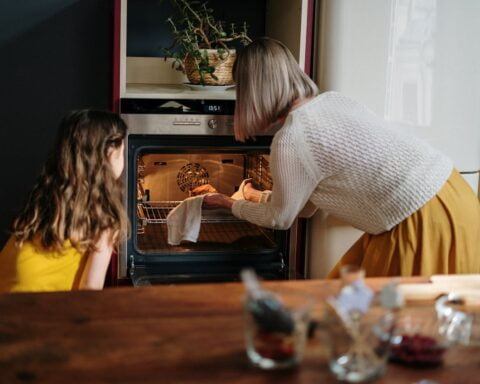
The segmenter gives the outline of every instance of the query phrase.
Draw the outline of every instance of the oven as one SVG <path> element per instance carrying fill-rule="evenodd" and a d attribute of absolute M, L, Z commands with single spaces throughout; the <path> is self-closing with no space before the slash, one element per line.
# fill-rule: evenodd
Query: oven
<path fill-rule="evenodd" d="M 125 170 L 123 174 L 125 190 L 124 199 L 131 225 L 131 234 L 121 245 L 118 257 L 117 278 L 121 280 L 130 279 L 134 286 L 163 283 L 229 281 L 238 280 L 240 270 L 249 266 L 265 279 L 287 279 L 295 275 L 294 266 L 296 258 L 295 251 L 294 230 L 274 230 L 263 228 L 236 218 L 227 210 L 203 210 L 198 242 L 183 242 L 175 246 L 169 245 L 166 219 L 169 212 L 190 194 L 193 188 L 207 184 L 219 192 L 230 195 L 237 191 L 242 180 L 251 177 L 255 187 L 263 190 L 272 188 L 269 166 L 269 151 L 272 135 L 261 136 L 244 144 L 234 140 L 233 127 L 234 100 L 174 99 L 121 99 L 121 115 L 129 127 L 126 142 Z"/>

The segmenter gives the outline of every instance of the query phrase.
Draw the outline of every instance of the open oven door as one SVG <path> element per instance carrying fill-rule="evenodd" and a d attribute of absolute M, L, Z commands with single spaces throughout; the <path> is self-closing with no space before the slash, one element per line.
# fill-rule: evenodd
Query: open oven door
<path fill-rule="evenodd" d="M 179 202 L 165 202 L 139 201 L 137 205 L 137 236 L 131 244 L 129 275 L 135 286 L 177 282 L 238 281 L 240 272 L 243 268 L 252 268 L 265 279 L 283 279 L 287 277 L 287 270 L 282 249 L 284 235 L 272 230 L 262 228 L 248 222 L 241 220 L 224 210 L 203 210 L 200 230 L 197 242 L 182 242 L 178 245 L 168 245 L 168 232 L 166 216 Z"/>

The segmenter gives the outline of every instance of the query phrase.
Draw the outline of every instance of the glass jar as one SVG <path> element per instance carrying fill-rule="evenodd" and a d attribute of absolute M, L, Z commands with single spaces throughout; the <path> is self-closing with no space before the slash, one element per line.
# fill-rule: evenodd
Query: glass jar
<path fill-rule="evenodd" d="M 284 290 L 282 291 L 269 291 L 267 296 L 255 300 L 250 297 L 246 298 L 244 303 L 245 317 L 245 336 L 247 356 L 254 365 L 263 369 L 274 369 L 291 367 L 300 363 L 303 358 L 313 300 L 309 295 L 292 291 Z"/>
<path fill-rule="evenodd" d="M 353 314 L 348 327 L 329 311 L 325 314 L 326 342 L 330 370 L 338 380 L 356 383 L 370 380 L 383 375 L 388 357 L 391 333 L 394 325 L 394 316 L 379 306 L 372 306 L 366 314 Z"/>
<path fill-rule="evenodd" d="M 383 375 L 388 357 L 391 336 L 395 325 L 395 317 L 392 311 L 387 310 L 380 306 L 373 293 L 364 283 L 365 271 L 359 266 L 345 265 L 341 269 L 341 287 L 337 296 L 327 300 L 327 305 L 324 317 L 324 325 L 330 370 L 338 380 L 350 382 L 363 382 Z"/>

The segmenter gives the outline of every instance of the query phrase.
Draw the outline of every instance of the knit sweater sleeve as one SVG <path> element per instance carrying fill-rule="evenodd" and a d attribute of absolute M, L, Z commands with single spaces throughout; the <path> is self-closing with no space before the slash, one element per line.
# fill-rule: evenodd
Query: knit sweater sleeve
<path fill-rule="evenodd" d="M 290 133 L 281 133 L 280 137 L 275 137 L 271 147 L 270 160 L 270 166 L 273 186 L 270 198 L 264 203 L 255 203 L 244 200 L 237 200 L 232 207 L 232 211 L 235 216 L 263 227 L 278 229 L 288 229 L 307 202 L 318 184 L 317 179 L 311 170 L 311 166 L 306 159 L 306 148 L 302 143 L 301 137 L 290 131 Z M 303 152 L 300 152 L 301 147 Z"/>

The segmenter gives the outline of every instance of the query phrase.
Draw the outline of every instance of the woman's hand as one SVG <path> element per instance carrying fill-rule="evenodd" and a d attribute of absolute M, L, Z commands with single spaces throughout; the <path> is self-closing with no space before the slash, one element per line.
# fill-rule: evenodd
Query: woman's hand
<path fill-rule="evenodd" d="M 189 191 L 189 197 L 191 197 L 209 193 L 216 193 L 217 191 L 214 187 L 209 184 L 203 184 L 205 185 L 197 186 L 197 187 L 190 190 Z"/>
<path fill-rule="evenodd" d="M 209 193 L 204 196 L 203 201 L 202 208 L 209 209 L 225 208 L 230 209 L 232 208 L 233 203 L 235 200 L 223 194 L 217 193 Z"/>
<path fill-rule="evenodd" d="M 252 202 L 257 202 L 257 203 L 261 201 L 262 192 L 254 188 L 251 181 L 246 181 L 243 187 L 243 191 L 242 192 L 245 199 Z"/>

